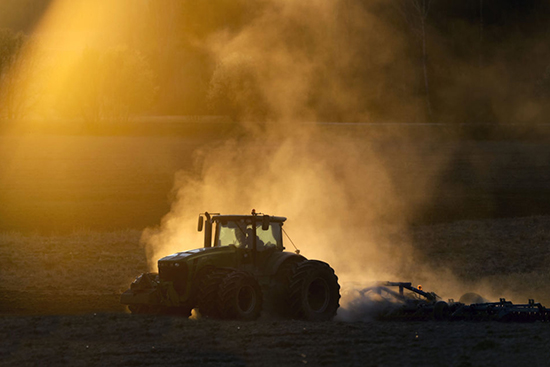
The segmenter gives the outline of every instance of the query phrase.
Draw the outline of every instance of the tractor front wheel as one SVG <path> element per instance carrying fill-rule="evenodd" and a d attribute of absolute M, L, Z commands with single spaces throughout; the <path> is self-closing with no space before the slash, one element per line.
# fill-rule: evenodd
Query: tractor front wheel
<path fill-rule="evenodd" d="M 204 317 L 211 318 L 220 318 L 221 316 L 219 306 L 219 292 L 222 281 L 230 271 L 229 269 L 219 268 L 212 268 L 201 283 L 198 294 L 198 306 L 200 314 Z"/>
<path fill-rule="evenodd" d="M 223 318 L 227 319 L 248 320 L 254 320 L 258 318 L 262 310 L 262 291 L 256 279 L 251 274 L 241 271 L 234 271 L 225 277 L 220 287 L 219 294 L 220 308 Z"/>

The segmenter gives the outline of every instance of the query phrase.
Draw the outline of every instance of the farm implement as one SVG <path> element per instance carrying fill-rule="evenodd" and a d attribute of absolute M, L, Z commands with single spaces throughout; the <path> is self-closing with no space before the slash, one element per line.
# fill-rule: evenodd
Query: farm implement
<path fill-rule="evenodd" d="M 121 303 L 128 306 L 129 311 L 136 314 L 177 314 L 188 317 L 194 308 L 204 317 L 220 319 L 255 320 L 264 312 L 278 317 L 316 321 L 332 320 L 339 309 L 340 289 L 338 278 L 330 265 L 318 260 L 307 259 L 298 251 L 288 253 L 283 245 L 283 225 L 287 218 L 256 213 L 254 209 L 250 215 L 224 215 L 204 212 L 200 214 L 197 229 L 204 232 L 204 247 L 168 255 L 158 260 L 158 272 L 140 274 L 121 296 Z M 361 290 L 347 308 L 372 315 L 381 320 L 489 320 L 522 322 L 549 321 L 550 311 L 532 299 L 526 304 L 514 304 L 502 298 L 499 302 L 489 302 L 475 293 L 467 293 L 456 302 L 450 298 L 447 302 L 434 293 L 425 291 L 406 282 L 380 282 Z"/>
<path fill-rule="evenodd" d="M 354 301 L 356 307 L 368 304 L 375 317 L 380 320 L 426 320 L 430 319 L 443 320 L 499 321 L 506 322 L 530 322 L 541 321 L 546 322 L 550 321 L 550 310 L 530 299 L 527 304 L 515 304 L 502 298 L 497 302 L 489 302 L 475 293 L 467 293 L 456 303 L 452 298 L 445 302 L 436 293 L 423 291 L 420 286 L 416 288 L 409 283 L 403 282 L 380 282 L 359 292 L 360 297 Z"/>

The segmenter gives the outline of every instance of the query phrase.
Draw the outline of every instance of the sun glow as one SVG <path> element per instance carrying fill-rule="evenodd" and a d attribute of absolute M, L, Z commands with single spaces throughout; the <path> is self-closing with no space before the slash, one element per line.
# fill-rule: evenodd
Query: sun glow
<path fill-rule="evenodd" d="M 146 1 L 119 0 L 115 1 L 103 0 L 57 0 L 52 4 L 32 35 L 30 44 L 23 57 L 25 61 L 14 73 L 24 74 L 27 78 L 18 78 L 32 81 L 16 85 L 21 99 L 20 104 L 24 106 L 25 111 L 20 117 L 25 120 L 46 121 L 50 124 L 57 119 L 86 118 L 90 120 L 108 118 L 120 118 L 120 113 L 109 114 L 118 106 L 128 102 L 123 97 L 136 86 L 119 79 L 123 67 L 130 65 L 142 66 L 143 62 L 130 47 L 130 43 L 135 42 L 145 15 Z M 125 111 L 129 108 L 123 105 L 120 110 Z M 124 83 L 128 91 L 121 88 Z"/>

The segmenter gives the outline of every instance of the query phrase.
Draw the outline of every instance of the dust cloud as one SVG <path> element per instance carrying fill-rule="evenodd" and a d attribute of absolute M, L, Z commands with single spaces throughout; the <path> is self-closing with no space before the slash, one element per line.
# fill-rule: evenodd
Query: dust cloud
<path fill-rule="evenodd" d="M 378 6 L 384 2 L 264 0 L 258 3 L 259 11 L 239 28 L 224 28 L 188 43 L 199 43 L 216 62 L 208 90 L 210 102 L 242 107 L 233 113 L 240 123 L 240 134 L 216 145 L 195 151 L 195 169 L 178 173 L 174 184 L 172 209 L 157 228 L 146 229 L 142 237 L 151 269 L 156 271 L 156 260 L 165 255 L 202 246 L 201 234 L 195 231 L 197 215 L 204 211 L 246 215 L 254 208 L 258 212 L 288 217 L 285 228 L 305 257 L 326 261 L 336 270 L 343 288 L 342 306 L 356 299 L 353 292 L 373 280 L 415 281 L 445 297 L 455 297 L 465 291 L 478 290 L 455 280 L 454 272 L 444 268 L 433 269 L 422 263 L 422 254 L 414 247 L 410 223 L 424 204 L 431 202 L 440 182 L 435 178 L 452 163 L 454 148 L 439 144 L 435 153 L 432 146 L 440 136 L 415 136 L 401 126 L 381 134 L 350 124 L 314 123 L 318 121 L 345 121 L 377 122 L 384 116 L 400 121 L 420 121 L 425 112 L 422 93 L 411 93 L 409 86 L 418 84 L 419 78 L 410 57 L 410 38 L 389 23 L 388 6 Z M 139 90 L 153 90 L 145 59 L 131 48 L 117 46 L 128 42 L 128 34 L 147 17 L 146 7 L 130 7 L 128 2 L 94 2 L 59 0 L 52 6 L 37 32 L 41 48 L 57 58 L 39 57 L 37 88 L 44 88 L 34 109 L 36 115 L 74 117 L 89 103 L 90 121 L 103 120 L 105 114 L 123 120 L 146 104 Z M 102 90 L 96 81 L 110 79 L 114 74 L 121 78 L 117 88 Z M 116 66 L 122 57 L 135 71 L 122 79 Z M 135 75 L 147 76 L 132 88 L 127 87 Z M 462 112 L 460 98 L 441 98 L 457 102 Z M 100 90 L 93 99 L 87 92 Z M 128 8 L 138 13 L 126 16 Z M 98 53 L 99 48 L 109 48 L 108 52 Z M 141 29 L 135 38 L 145 35 Z M 287 240 L 287 250 L 293 250 Z"/>
<path fill-rule="evenodd" d="M 329 95 L 342 120 L 369 119 L 369 114 L 345 116 L 346 111 L 356 111 L 357 91 L 347 82 L 355 66 L 351 62 L 359 28 L 370 27 L 377 32 L 385 32 L 384 27 L 362 10 L 347 1 L 331 2 L 320 1 L 304 3 L 289 1 L 270 2 L 262 16 L 237 33 L 218 33 L 208 41 L 219 62 L 219 67 L 229 64 L 244 63 L 255 88 L 255 95 L 250 95 L 250 88 L 235 88 L 236 98 L 251 98 L 265 110 L 266 121 L 256 121 L 248 116 L 242 116 L 243 134 L 238 138 L 228 140 L 215 147 L 196 152 L 196 164 L 194 172 L 179 172 L 174 187 L 175 199 L 170 213 L 164 217 L 159 228 L 148 228 L 143 235 L 151 269 L 155 270 L 158 257 L 202 246 L 201 235 L 195 231 L 198 214 L 205 211 L 227 214 L 247 214 L 254 208 L 258 212 L 288 217 L 285 228 L 304 256 L 328 262 L 336 271 L 344 288 L 374 280 L 403 280 L 419 271 L 412 263 L 413 254 L 407 224 L 417 206 L 429 198 L 431 178 L 444 163 L 432 158 L 420 177 L 407 170 L 406 164 L 415 164 L 426 157 L 425 148 L 431 139 L 426 137 L 422 143 L 397 133 L 387 134 L 383 137 L 373 136 L 361 130 L 339 129 L 329 124 L 319 125 L 306 122 L 317 120 L 319 112 L 309 104 L 310 96 L 320 92 Z M 400 40 L 391 40 L 391 30 L 386 41 L 395 44 L 382 50 L 373 44 L 373 54 L 388 63 L 394 61 L 391 49 L 399 49 Z M 364 48 L 369 48 L 369 33 L 362 29 Z M 340 18 L 344 9 L 347 21 L 344 25 Z M 287 250 L 294 250 L 287 240 Z M 319 84 L 319 74 L 324 76 Z"/>
<path fill-rule="evenodd" d="M 368 319 L 373 315 L 372 304 L 358 296 L 360 290 L 377 280 L 412 281 L 441 296 L 443 300 L 456 299 L 466 292 L 478 292 L 491 301 L 503 297 L 525 301 L 521 292 L 503 287 L 499 279 L 461 278 L 449 264 L 428 259 L 421 248 L 430 239 L 414 240 L 415 231 L 410 225 L 424 206 L 433 202 L 442 185 L 441 173 L 452 166 L 458 147 L 441 143 L 439 134 L 415 134 L 399 126 L 379 134 L 358 125 L 325 123 L 317 124 L 309 121 L 375 121 L 381 110 L 392 110 L 403 119 L 422 114 L 418 98 L 400 94 L 398 86 L 409 83 L 414 73 L 396 71 L 409 69 L 402 57 L 407 46 L 404 38 L 369 10 L 378 11 L 375 1 L 368 5 L 342 0 L 332 2 L 316 1 L 305 4 L 291 1 L 268 1 L 263 3 L 263 12 L 238 31 L 222 30 L 207 39 L 208 48 L 218 63 L 211 82 L 211 92 L 223 87 L 233 104 L 244 106 L 237 116 L 241 124 L 241 135 L 195 153 L 195 170 L 178 173 L 174 186 L 174 200 L 171 212 L 164 217 L 159 227 L 146 229 L 142 237 L 151 269 L 156 271 L 156 261 L 164 255 L 202 246 L 201 234 L 195 231 L 197 215 L 205 211 L 227 214 L 247 214 L 254 208 L 258 212 L 288 217 L 285 228 L 304 256 L 328 262 L 339 276 L 342 292 L 340 317 L 347 320 Z M 382 75 L 376 72 L 383 65 L 390 65 L 392 72 Z M 398 105 L 384 105 L 384 101 L 400 100 Z M 383 90 L 390 95 L 379 98 Z M 287 250 L 294 250 L 286 240 Z"/>

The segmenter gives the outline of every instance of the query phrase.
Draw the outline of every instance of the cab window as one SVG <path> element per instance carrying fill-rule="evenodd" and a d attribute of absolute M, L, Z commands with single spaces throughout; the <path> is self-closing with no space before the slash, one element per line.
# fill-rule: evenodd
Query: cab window
<path fill-rule="evenodd" d="M 215 246 L 226 246 L 233 245 L 239 248 L 252 249 L 253 247 L 253 225 L 244 221 L 229 221 L 225 222 L 219 222 L 216 229 L 216 241 Z M 264 231 L 260 222 L 256 224 L 256 244 L 258 252 L 272 247 L 282 248 L 281 227 L 280 223 L 271 223 L 268 229 Z"/>
<path fill-rule="evenodd" d="M 258 222 L 256 230 L 258 241 L 257 239 L 258 245 L 258 251 L 260 251 L 272 247 L 277 247 L 282 248 L 281 228 L 280 223 L 271 223 L 268 229 L 264 231 L 260 222 L 259 224 Z"/>
<path fill-rule="evenodd" d="M 233 221 L 229 221 L 224 223 L 218 223 L 217 232 L 217 241 L 216 246 L 226 246 L 233 245 L 237 247 L 244 247 L 245 245 L 247 226 L 243 221 L 237 222 Z"/>

